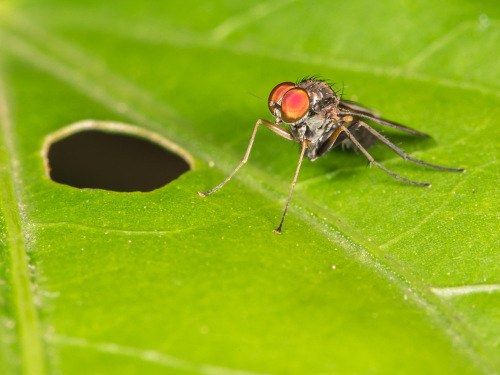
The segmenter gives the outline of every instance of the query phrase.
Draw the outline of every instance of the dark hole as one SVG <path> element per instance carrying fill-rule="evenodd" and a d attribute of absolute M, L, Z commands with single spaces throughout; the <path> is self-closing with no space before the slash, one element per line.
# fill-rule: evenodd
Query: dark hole
<path fill-rule="evenodd" d="M 95 188 L 123 192 L 141 191 L 145 192 L 157 189 L 165 185 L 190 169 L 188 163 L 179 156 L 168 151 L 164 148 L 147 140 L 126 135 L 92 130 L 79 132 L 57 141 L 51 145 L 48 154 L 50 170 L 50 177 L 57 182 L 79 188 Z"/>

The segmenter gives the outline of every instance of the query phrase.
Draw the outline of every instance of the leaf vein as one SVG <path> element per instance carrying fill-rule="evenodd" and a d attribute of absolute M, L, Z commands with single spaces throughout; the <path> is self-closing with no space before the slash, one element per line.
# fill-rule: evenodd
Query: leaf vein
<path fill-rule="evenodd" d="M 418 229 L 444 208 L 449 202 L 448 200 L 443 200 L 442 204 L 436 208 L 418 223 L 418 224 L 388 241 L 378 246 L 382 249 L 386 248 L 393 244 L 398 242 L 405 237 L 414 232 Z M 449 196 L 451 197 L 454 191 L 460 186 L 464 184 L 467 180 L 478 172 L 482 168 L 495 163 L 495 161 L 491 161 L 475 168 L 473 172 L 468 173 L 464 178 L 453 186 L 450 190 Z"/>
<path fill-rule="evenodd" d="M 477 285 L 466 285 L 451 287 L 432 287 L 431 290 L 437 295 L 441 297 L 452 297 L 472 294 L 483 293 L 490 293 L 500 291 L 500 284 L 479 284 Z"/>
<path fill-rule="evenodd" d="M 0 163 L 6 166 L 0 173 L 0 199 L 6 225 L 10 251 L 10 271 L 17 317 L 19 341 L 20 341 L 22 366 L 26 375 L 43 375 L 45 371 L 45 359 L 42 344 L 38 317 L 31 287 L 27 256 L 22 223 L 26 217 L 21 208 L 23 206 L 19 186 L 20 179 L 17 168 L 17 156 L 15 143 L 4 83 L 3 72 L 3 66 L 0 65 L 0 121 L 1 125 L 0 138 L 0 144 L 5 144 L 5 149 L 0 152 Z"/>
<path fill-rule="evenodd" d="M 157 364 L 161 366 L 187 371 L 194 371 L 202 375 L 267 375 L 263 373 L 258 373 L 240 369 L 236 369 L 206 364 L 199 364 L 185 360 L 169 355 L 157 350 L 150 350 L 133 347 L 123 346 L 113 343 L 92 343 L 85 339 L 56 334 L 47 337 L 47 340 L 54 343 L 88 349 L 92 349 L 104 353 L 115 355 L 119 355 L 136 358 L 140 360 Z"/>

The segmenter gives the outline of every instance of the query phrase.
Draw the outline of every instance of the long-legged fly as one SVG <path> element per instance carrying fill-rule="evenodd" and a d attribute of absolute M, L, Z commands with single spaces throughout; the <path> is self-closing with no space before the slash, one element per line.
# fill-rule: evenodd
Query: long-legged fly
<path fill-rule="evenodd" d="M 199 192 L 199 196 L 206 196 L 216 191 L 229 181 L 238 170 L 247 162 L 259 125 L 263 125 L 281 137 L 301 144 L 300 156 L 283 214 L 278 228 L 273 231 L 281 234 L 283 223 L 304 156 L 313 161 L 322 156 L 338 145 L 357 148 L 363 153 L 370 163 L 380 168 L 395 178 L 407 183 L 421 186 L 430 187 L 431 183 L 423 183 L 410 180 L 396 174 L 379 163 L 370 155 L 366 149 L 378 141 L 382 142 L 402 158 L 415 163 L 447 171 L 464 172 L 464 169 L 444 167 L 419 160 L 410 156 L 365 122 L 367 120 L 422 137 L 430 137 L 428 135 L 394 122 L 383 119 L 371 110 L 351 101 L 345 100 L 325 81 L 314 78 L 305 78 L 298 83 L 284 82 L 279 84 L 271 91 L 268 101 L 269 109 L 272 115 L 276 117 L 275 123 L 262 119 L 257 120 L 247 149 L 243 159 L 224 181 L 209 191 Z M 283 122 L 288 124 L 288 128 L 281 126 Z"/>

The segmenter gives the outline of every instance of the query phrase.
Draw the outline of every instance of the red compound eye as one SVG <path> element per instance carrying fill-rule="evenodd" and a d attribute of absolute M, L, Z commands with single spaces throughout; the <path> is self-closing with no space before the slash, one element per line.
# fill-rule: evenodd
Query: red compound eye
<path fill-rule="evenodd" d="M 275 104 L 279 102 L 279 101 L 288 90 L 289 90 L 296 85 L 295 84 L 291 82 L 283 82 L 274 87 L 269 96 L 268 103 L 270 111 L 274 116 L 276 116 L 275 109 Z"/>
<path fill-rule="evenodd" d="M 283 97 L 281 105 L 281 116 L 283 120 L 288 123 L 292 123 L 296 122 L 306 115 L 309 109 L 310 101 L 307 93 L 304 89 L 300 88 L 294 88 L 287 91 Z"/>

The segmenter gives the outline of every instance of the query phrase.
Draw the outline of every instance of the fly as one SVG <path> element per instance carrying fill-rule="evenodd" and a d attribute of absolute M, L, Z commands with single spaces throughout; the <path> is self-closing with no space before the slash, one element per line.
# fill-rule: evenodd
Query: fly
<path fill-rule="evenodd" d="M 259 126 L 263 125 L 283 138 L 301 144 L 301 149 L 299 159 L 283 214 L 278 228 L 273 231 L 280 234 L 294 187 L 296 183 L 304 156 L 313 161 L 326 154 L 333 148 L 340 145 L 359 149 L 369 161 L 370 165 L 375 165 L 397 179 L 410 184 L 427 187 L 431 187 L 431 183 L 423 183 L 410 180 L 396 174 L 379 163 L 365 149 L 380 141 L 405 160 L 437 169 L 464 173 L 464 169 L 444 167 L 416 159 L 410 156 L 365 122 L 369 120 L 382 125 L 423 137 L 431 137 L 426 134 L 394 122 L 383 119 L 371 110 L 351 101 L 341 99 L 337 92 L 325 81 L 314 78 L 305 78 L 298 83 L 286 82 L 281 83 L 274 87 L 269 96 L 268 103 L 270 112 L 276 118 L 275 123 L 262 119 L 257 120 L 250 141 L 243 159 L 224 181 L 209 191 L 198 193 L 203 197 L 211 194 L 224 186 L 247 161 Z M 288 128 L 282 127 L 283 122 L 288 124 Z"/>

